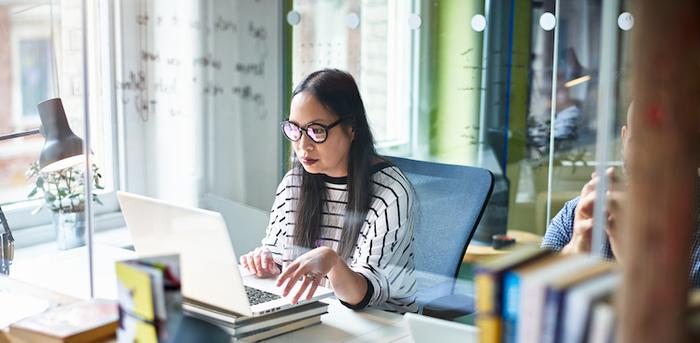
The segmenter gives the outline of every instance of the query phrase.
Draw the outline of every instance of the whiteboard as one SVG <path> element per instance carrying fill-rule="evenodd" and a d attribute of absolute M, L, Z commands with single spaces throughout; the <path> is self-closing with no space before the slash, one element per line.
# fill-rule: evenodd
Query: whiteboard
<path fill-rule="evenodd" d="M 282 171 L 282 144 L 278 124 L 282 117 L 282 31 L 283 27 L 282 2 L 275 0 L 199 0 L 123 0 L 115 3 L 116 96 L 122 149 L 123 189 L 130 191 L 187 205 L 204 205 L 204 193 L 210 192 L 269 211 Z"/>

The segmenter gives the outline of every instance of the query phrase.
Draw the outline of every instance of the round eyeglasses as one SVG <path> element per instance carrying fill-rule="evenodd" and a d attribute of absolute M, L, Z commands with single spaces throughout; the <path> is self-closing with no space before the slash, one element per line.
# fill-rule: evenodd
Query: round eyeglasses
<path fill-rule="evenodd" d="M 327 126 L 322 124 L 314 123 L 309 123 L 303 128 L 303 132 L 305 132 L 308 138 L 317 143 L 323 143 L 327 139 L 329 130 L 340 123 L 348 117 L 343 117 Z M 280 123 L 281 128 L 286 138 L 291 141 L 295 142 L 301 139 L 302 131 L 302 127 L 295 123 L 288 120 L 286 120 Z"/>

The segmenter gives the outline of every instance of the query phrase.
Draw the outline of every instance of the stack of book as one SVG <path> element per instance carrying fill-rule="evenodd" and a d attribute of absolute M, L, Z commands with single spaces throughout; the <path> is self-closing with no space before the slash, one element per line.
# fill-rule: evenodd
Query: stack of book
<path fill-rule="evenodd" d="M 288 309 L 257 317 L 250 317 L 240 316 L 230 312 L 213 310 L 211 307 L 200 307 L 194 304 L 186 302 L 182 305 L 186 314 L 214 324 L 222 328 L 234 338 L 238 341 L 245 342 L 254 342 L 273 337 L 303 328 L 319 324 L 321 323 L 321 315 L 328 312 L 328 303 L 317 301 Z"/>
<path fill-rule="evenodd" d="M 581 342 L 610 342 L 615 336 L 615 314 L 610 298 L 621 283 L 621 275 L 612 264 L 601 259 L 585 255 L 567 256 L 549 253 L 534 247 L 527 247 L 495 259 L 475 265 L 477 325 L 481 330 L 480 343 L 549 342 Z"/>
<path fill-rule="evenodd" d="M 238 341 L 245 342 L 253 342 L 273 337 L 296 330 L 321 323 L 321 315 L 328 312 L 328 303 L 317 301 L 301 305 L 259 316 L 248 317 L 213 306 L 183 298 L 180 289 L 179 255 L 167 255 L 116 262 L 116 270 L 118 282 L 120 325 L 116 333 L 120 342 L 158 343 L 169 342 L 176 333 L 182 316 L 187 315 L 209 322 L 218 326 Z"/>

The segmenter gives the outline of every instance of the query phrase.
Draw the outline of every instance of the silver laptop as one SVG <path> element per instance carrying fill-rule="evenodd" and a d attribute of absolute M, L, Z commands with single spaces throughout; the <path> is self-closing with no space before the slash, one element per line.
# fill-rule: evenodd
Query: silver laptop
<path fill-rule="evenodd" d="M 270 215 L 269 211 L 265 211 L 239 203 L 221 196 L 211 193 L 206 193 L 205 196 L 208 206 L 212 211 L 219 212 L 223 217 L 226 223 L 231 237 L 234 238 L 232 242 L 234 250 L 238 254 L 244 254 L 249 252 L 260 246 L 269 222 Z"/>
<path fill-rule="evenodd" d="M 421 315 L 412 313 L 405 313 L 404 318 L 415 343 L 430 343 L 434 342 L 449 343 L 474 343 L 478 342 L 479 330 L 477 327 L 470 325 Z"/>
<path fill-rule="evenodd" d="M 221 214 L 212 211 L 176 205 L 159 200 L 134 194 L 118 191 L 117 196 L 137 253 L 140 258 L 160 255 L 179 254 L 181 263 L 182 293 L 187 302 L 222 313 L 251 317 L 272 313 L 293 306 L 290 301 L 296 290 L 294 288 L 288 297 L 281 297 L 282 287 L 275 287 L 275 278 L 261 279 L 244 270 L 239 270 L 238 259 L 232 246 L 231 238 Z M 248 292 L 256 288 L 273 294 L 276 299 L 256 304 L 249 301 Z M 332 295 L 332 291 L 327 288 L 319 287 L 310 301 L 300 300 L 296 305 L 312 302 Z M 297 288 L 302 284 L 298 281 Z"/>

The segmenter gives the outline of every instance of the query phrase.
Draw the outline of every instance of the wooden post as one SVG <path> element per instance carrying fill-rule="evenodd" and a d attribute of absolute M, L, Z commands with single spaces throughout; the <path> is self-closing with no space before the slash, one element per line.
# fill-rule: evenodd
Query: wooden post
<path fill-rule="evenodd" d="M 700 3 L 696 0 L 682 0 L 670 2 L 654 0 L 640 0 L 635 3 L 633 10 L 635 21 L 634 27 L 632 92 L 635 100 L 633 119 L 629 124 L 632 134 L 626 146 L 629 183 L 629 206 L 626 212 L 624 274 L 620 318 L 622 342 L 684 342 L 686 338 L 686 314 L 690 251 L 694 229 L 693 218 L 695 207 L 699 142 L 698 136 L 700 105 Z"/>

